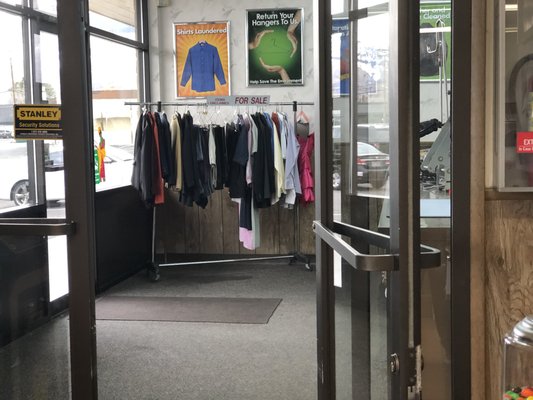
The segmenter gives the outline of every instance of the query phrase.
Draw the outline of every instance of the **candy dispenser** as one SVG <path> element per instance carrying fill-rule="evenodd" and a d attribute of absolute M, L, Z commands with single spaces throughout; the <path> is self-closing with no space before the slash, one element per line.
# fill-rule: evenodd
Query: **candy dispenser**
<path fill-rule="evenodd" d="M 525 318 L 516 325 L 511 332 L 506 335 L 504 339 L 504 349 L 503 386 L 503 399 L 529 400 L 533 400 L 533 315 Z"/>

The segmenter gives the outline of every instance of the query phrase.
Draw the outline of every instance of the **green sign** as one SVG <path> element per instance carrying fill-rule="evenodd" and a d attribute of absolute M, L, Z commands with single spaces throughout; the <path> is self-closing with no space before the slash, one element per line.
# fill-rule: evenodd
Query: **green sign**
<path fill-rule="evenodd" d="M 420 71 L 422 80 L 437 80 L 441 76 L 451 80 L 451 32 L 452 12 L 450 3 L 428 3 L 420 5 Z M 445 64 L 445 71 L 439 69 Z"/>
<path fill-rule="evenodd" d="M 247 86 L 297 85 L 303 85 L 303 37 L 302 33 L 303 15 L 303 9 L 293 8 L 289 9 L 275 9 L 247 10 L 247 38 L 248 42 L 247 61 Z"/>

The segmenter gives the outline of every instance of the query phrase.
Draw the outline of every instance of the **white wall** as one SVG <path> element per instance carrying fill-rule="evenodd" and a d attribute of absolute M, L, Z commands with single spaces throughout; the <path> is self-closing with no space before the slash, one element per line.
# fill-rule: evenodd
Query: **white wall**
<path fill-rule="evenodd" d="M 248 2 L 240 0 L 204 0 L 186 1 L 172 0 L 160 1 L 149 1 L 150 39 L 150 59 L 152 94 L 152 101 L 173 101 L 176 96 L 174 65 L 173 23 L 181 22 L 224 21 L 230 21 L 230 57 L 231 95 L 271 95 L 271 101 L 303 101 L 310 102 L 314 101 L 313 54 L 312 0 L 295 0 L 288 2 L 277 0 L 266 0 L 259 2 Z M 262 87 L 246 87 L 246 56 L 247 42 L 245 37 L 246 21 L 246 9 L 289 8 L 300 8 L 304 8 L 304 70 L 304 86 Z M 168 6 L 158 7 L 162 3 L 170 4 Z"/>

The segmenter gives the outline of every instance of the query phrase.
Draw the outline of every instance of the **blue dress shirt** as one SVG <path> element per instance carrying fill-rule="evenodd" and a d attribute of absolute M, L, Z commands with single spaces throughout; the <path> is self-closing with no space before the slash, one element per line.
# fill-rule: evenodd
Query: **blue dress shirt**
<path fill-rule="evenodd" d="M 215 90 L 215 86 L 214 75 L 223 86 L 226 82 L 221 62 L 217 48 L 204 41 L 202 41 L 190 48 L 186 60 L 182 75 L 181 86 L 185 86 L 192 76 L 192 89 L 199 92 L 211 91 Z"/>

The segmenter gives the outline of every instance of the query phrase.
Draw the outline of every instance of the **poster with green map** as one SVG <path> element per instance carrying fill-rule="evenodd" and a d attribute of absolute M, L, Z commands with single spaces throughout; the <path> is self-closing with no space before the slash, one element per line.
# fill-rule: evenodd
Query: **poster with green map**
<path fill-rule="evenodd" d="M 303 9 L 299 8 L 276 9 L 247 10 L 247 86 L 303 85 L 303 36 L 302 32 L 303 16 Z"/>

